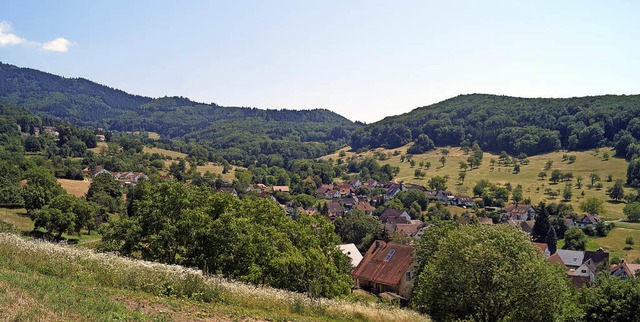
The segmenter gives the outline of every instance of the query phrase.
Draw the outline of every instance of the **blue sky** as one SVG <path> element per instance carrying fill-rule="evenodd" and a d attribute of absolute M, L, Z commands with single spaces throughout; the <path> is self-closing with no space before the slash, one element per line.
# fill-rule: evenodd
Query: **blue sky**
<path fill-rule="evenodd" d="M 327 108 L 353 120 L 372 122 L 461 94 L 484 93 L 526 97 L 564 97 L 609 94 L 640 94 L 640 5 L 627 1 L 531 1 L 525 4 L 514 1 L 198 1 L 57 1 L 3 0 L 0 6 L 0 61 L 69 77 L 82 77 L 135 94 L 150 96 L 184 96 L 200 102 L 214 102 L 221 105 L 296 109 Z"/>

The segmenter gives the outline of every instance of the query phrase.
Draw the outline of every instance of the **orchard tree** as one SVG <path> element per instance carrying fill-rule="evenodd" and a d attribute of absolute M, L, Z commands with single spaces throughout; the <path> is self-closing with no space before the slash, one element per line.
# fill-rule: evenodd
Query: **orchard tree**
<path fill-rule="evenodd" d="M 50 203 L 55 197 L 64 193 L 65 193 L 61 186 L 58 184 L 56 179 L 52 172 L 48 169 L 43 167 L 30 168 L 25 174 L 26 182 L 27 183 L 23 190 L 23 195 L 25 206 L 28 212 L 35 209 L 39 209 Z"/>
<path fill-rule="evenodd" d="M 587 237 L 582 230 L 577 227 L 578 226 L 574 226 L 570 228 L 565 232 L 564 240 L 565 242 L 563 249 L 572 250 L 584 251 L 586 249 Z"/>
<path fill-rule="evenodd" d="M 525 233 L 507 226 L 466 225 L 450 231 L 440 238 L 431 257 L 422 261 L 426 263 L 415 283 L 412 304 L 415 309 L 428 314 L 436 321 L 472 320 L 477 321 L 536 321 L 565 320 L 564 315 L 572 305 L 567 284 L 564 279 L 564 273 L 540 256 Z M 536 301 L 529 300 L 534 293 Z"/>
<path fill-rule="evenodd" d="M 581 202 L 579 206 L 580 208 L 583 212 L 601 215 L 605 214 L 604 204 L 602 200 L 596 197 L 588 197 Z"/>
<path fill-rule="evenodd" d="M 439 161 L 442 165 L 442 167 L 444 167 L 446 162 L 446 158 L 447 157 L 443 156 L 439 159 Z"/>
<path fill-rule="evenodd" d="M 628 220 L 633 222 L 637 222 L 640 221 L 640 202 L 634 202 L 627 204 L 623 209 L 623 213 L 626 215 Z"/>
<path fill-rule="evenodd" d="M 614 184 L 608 191 L 608 195 L 613 199 L 617 201 L 622 200 L 624 197 L 624 190 L 623 181 L 619 179 L 618 178 Z"/>

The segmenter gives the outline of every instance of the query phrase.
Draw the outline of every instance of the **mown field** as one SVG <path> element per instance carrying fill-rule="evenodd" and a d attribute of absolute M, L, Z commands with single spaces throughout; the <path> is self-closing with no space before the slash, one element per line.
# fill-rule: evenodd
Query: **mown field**
<path fill-rule="evenodd" d="M 26 240 L 12 234 L 0 233 L 0 321 L 260 321 L 264 320 L 281 321 L 429 321 L 428 317 L 409 311 L 381 304 L 343 300 L 312 299 L 302 294 L 252 286 L 227 280 L 214 276 L 204 276 L 201 271 L 180 267 L 126 259 L 110 254 L 100 254 L 90 250 Z"/>
<path fill-rule="evenodd" d="M 347 152 L 349 148 L 341 150 L 346 152 L 345 159 L 349 157 L 363 158 L 374 156 L 375 151 L 388 155 L 390 159 L 378 161 L 382 164 L 388 164 L 400 167 L 400 172 L 396 179 L 408 183 L 414 183 L 427 186 L 430 178 L 434 176 L 449 176 L 448 189 L 458 194 L 472 194 L 472 189 L 478 180 L 487 179 L 491 182 L 502 185 L 509 183 L 514 187 L 519 184 L 523 186 L 524 198 L 531 198 L 533 204 L 543 201 L 548 202 L 562 202 L 562 197 L 552 197 L 544 193 L 545 189 L 562 190 L 565 183 L 552 184 L 548 179 L 542 180 L 538 178 L 539 172 L 543 170 L 546 162 L 550 160 L 554 163 L 551 170 L 547 171 L 549 177 L 553 169 L 574 173 L 574 177 L 583 176 L 583 189 L 573 188 L 573 196 L 569 203 L 579 212 L 578 205 L 583 198 L 581 194 L 584 190 L 584 197 L 595 196 L 605 201 L 605 206 L 607 213 L 603 216 L 609 219 L 616 219 L 624 217 L 622 210 L 625 204 L 611 200 L 607 195 L 606 189 L 612 185 L 616 179 L 626 180 L 626 171 L 628 163 L 625 159 L 611 157 L 607 160 L 603 159 L 604 154 L 614 155 L 614 150 L 607 148 L 584 151 L 563 151 L 528 157 L 530 164 L 521 166 L 521 171 L 517 174 L 513 174 L 513 166 L 498 166 L 498 156 L 485 151 L 482 164 L 478 169 L 467 170 L 465 179 L 463 183 L 458 182 L 458 176 L 461 171 L 459 162 L 465 162 L 469 156 L 458 148 L 446 148 L 449 152 L 445 157 L 446 161 L 443 167 L 439 160 L 443 155 L 440 147 L 427 153 L 413 156 L 417 164 L 412 168 L 408 162 L 401 162 L 401 155 L 393 156 L 395 150 L 405 155 L 407 146 L 401 148 L 389 150 L 379 149 L 358 154 Z M 591 172 L 600 175 L 604 188 L 599 190 L 587 188 Z M 431 169 L 421 168 L 426 174 L 424 179 L 414 178 L 414 171 L 419 168 L 420 162 L 431 162 Z M 572 163 L 561 160 L 564 154 L 576 156 L 576 161 Z M 322 158 L 340 159 L 339 152 Z M 496 165 L 492 168 L 490 160 L 496 159 Z M 607 181 L 608 174 L 612 176 L 612 182 Z M 576 180 L 571 181 L 575 186 Z M 627 188 L 627 192 L 632 190 Z"/>

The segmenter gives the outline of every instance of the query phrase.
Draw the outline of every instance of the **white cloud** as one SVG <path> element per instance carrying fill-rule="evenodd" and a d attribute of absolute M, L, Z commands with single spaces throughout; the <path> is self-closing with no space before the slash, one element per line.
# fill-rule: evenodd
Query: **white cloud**
<path fill-rule="evenodd" d="M 11 34 L 12 29 L 11 25 L 5 21 L 0 21 L 0 47 L 10 46 L 15 45 L 21 44 L 26 42 L 26 40 L 12 33 Z"/>
<path fill-rule="evenodd" d="M 68 52 L 70 46 L 74 45 L 74 43 L 64 38 L 57 38 L 57 39 L 47 42 L 42 45 L 42 49 L 46 51 L 59 52 Z"/>
<path fill-rule="evenodd" d="M 69 51 L 69 48 L 76 44 L 68 39 L 62 38 L 58 38 L 43 44 L 38 42 L 33 41 L 29 41 L 12 33 L 13 29 L 10 23 L 4 21 L 0 21 L 0 47 L 12 46 L 17 45 L 27 45 L 39 47 L 44 51 L 65 53 Z"/>

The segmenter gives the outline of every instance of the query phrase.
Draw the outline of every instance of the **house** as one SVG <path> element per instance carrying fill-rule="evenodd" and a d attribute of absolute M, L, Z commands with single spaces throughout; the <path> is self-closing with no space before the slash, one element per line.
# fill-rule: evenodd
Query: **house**
<path fill-rule="evenodd" d="M 322 184 L 316 191 L 315 193 L 317 197 L 327 196 L 328 198 L 330 190 L 333 190 L 333 185 L 327 184 Z"/>
<path fill-rule="evenodd" d="M 638 270 L 640 270 L 640 264 L 636 264 L 625 262 L 623 259 L 621 263 L 617 265 L 613 265 L 610 269 L 610 271 L 611 275 L 623 278 L 635 277 Z"/>
<path fill-rule="evenodd" d="M 461 196 L 455 196 L 453 200 L 454 203 L 459 206 L 464 207 L 473 207 L 474 205 L 475 204 L 473 199 L 469 196 L 459 195 Z"/>
<path fill-rule="evenodd" d="M 106 139 L 105 135 L 104 135 L 99 134 L 95 136 L 97 141 L 103 142 L 107 140 Z"/>
<path fill-rule="evenodd" d="M 358 202 L 358 198 L 356 197 L 346 197 L 341 199 L 344 204 L 345 208 L 348 210 L 355 208 Z"/>
<path fill-rule="evenodd" d="M 390 223 L 395 224 L 399 223 L 403 224 L 407 224 L 411 222 L 411 217 L 406 211 L 388 208 L 380 215 L 380 220 L 384 223 Z"/>
<path fill-rule="evenodd" d="M 571 270 L 566 275 L 571 279 L 572 283 L 575 287 L 579 289 L 588 284 L 594 282 L 597 270 L 597 266 L 591 259 L 587 259 L 582 265 L 575 269 Z"/>
<path fill-rule="evenodd" d="M 549 249 L 547 243 L 543 243 L 536 242 L 532 243 L 539 249 L 540 249 L 545 256 L 547 258 L 551 256 L 550 250 Z"/>
<path fill-rule="evenodd" d="M 520 221 L 519 223 L 519 227 L 525 232 L 531 235 L 533 231 L 533 228 L 535 224 L 535 220 L 528 220 L 524 221 Z"/>
<path fill-rule="evenodd" d="M 236 197 L 238 197 L 237 191 L 234 188 L 230 187 L 221 187 L 218 191 L 218 192 L 231 194 L 232 195 Z"/>
<path fill-rule="evenodd" d="M 569 269 L 575 269 L 579 267 L 583 264 L 584 260 L 584 252 L 582 251 L 567 250 L 563 249 L 558 249 L 556 253 L 549 258 L 556 256 L 556 255 L 560 258 L 562 263 Z"/>
<path fill-rule="evenodd" d="M 289 193 L 289 191 L 290 191 L 288 186 L 273 186 L 272 189 L 273 192 L 276 192 Z"/>
<path fill-rule="evenodd" d="M 94 170 L 93 173 L 93 177 L 95 177 L 100 174 L 105 173 L 110 173 L 111 175 L 111 172 L 105 169 L 101 168 L 96 168 L 95 172 Z"/>
<path fill-rule="evenodd" d="M 340 196 L 345 197 L 351 196 L 352 192 L 352 190 L 351 185 L 344 183 L 346 184 L 341 185 L 339 189 L 340 195 Z"/>
<path fill-rule="evenodd" d="M 371 206 L 369 202 L 365 201 L 361 201 L 357 203 L 356 209 L 362 211 L 367 215 L 372 215 L 373 211 L 375 211 L 375 207 Z"/>
<path fill-rule="evenodd" d="M 505 207 L 503 217 L 507 219 L 516 220 L 514 221 L 534 220 L 536 215 L 535 209 L 530 205 L 516 204 L 512 204 Z"/>
<path fill-rule="evenodd" d="M 395 227 L 395 232 L 404 236 L 409 237 L 416 237 L 416 236 L 424 226 L 425 225 L 421 222 L 413 223 L 413 220 L 412 223 L 404 224 L 396 224 Z"/>
<path fill-rule="evenodd" d="M 453 200 L 455 197 L 451 192 L 447 191 L 442 191 L 442 190 L 437 192 L 435 197 L 440 201 L 446 204 L 450 204 Z"/>
<path fill-rule="evenodd" d="M 340 203 L 336 202 L 331 202 L 327 204 L 328 210 L 328 216 L 332 219 L 334 219 L 339 216 L 343 216 L 344 215 L 344 211 L 343 207 Z"/>
<path fill-rule="evenodd" d="M 400 183 L 389 182 L 384 186 L 385 190 L 385 196 L 386 200 L 390 200 L 394 198 L 396 194 L 402 191 L 406 191 L 407 190 L 404 184 Z"/>
<path fill-rule="evenodd" d="M 138 182 L 149 179 L 149 177 L 143 173 L 137 173 L 133 176 L 132 181 L 137 183 Z"/>
<path fill-rule="evenodd" d="M 340 191 L 336 189 L 333 189 L 329 191 L 327 195 L 327 198 L 331 199 L 340 198 L 341 196 Z"/>
<path fill-rule="evenodd" d="M 493 220 L 491 218 L 485 217 L 477 217 L 478 223 L 484 225 L 493 225 Z"/>
<path fill-rule="evenodd" d="M 357 178 L 352 178 L 346 181 L 346 183 L 350 185 L 352 189 L 356 189 L 362 185 L 362 182 Z"/>
<path fill-rule="evenodd" d="M 355 268 L 359 265 L 363 258 L 362 254 L 361 254 L 354 243 L 349 243 L 351 244 L 346 244 L 338 245 L 338 247 L 341 251 L 344 254 L 351 259 L 351 264 L 353 268 Z"/>
<path fill-rule="evenodd" d="M 410 299 L 416 265 L 413 255 L 414 248 L 411 246 L 376 240 L 369 248 L 360 263 L 352 273 L 356 286 L 377 293 L 391 292 L 398 295 L 404 299 Z"/>
<path fill-rule="evenodd" d="M 576 221 L 576 226 L 577 224 L 578 228 L 583 229 L 587 227 L 590 227 L 595 228 L 598 222 L 602 221 L 601 220 L 597 214 L 585 214 L 580 220 Z"/>
<path fill-rule="evenodd" d="M 377 181 L 373 179 L 369 179 L 362 185 L 364 185 L 370 189 L 373 189 L 378 188 L 379 185 Z"/>

